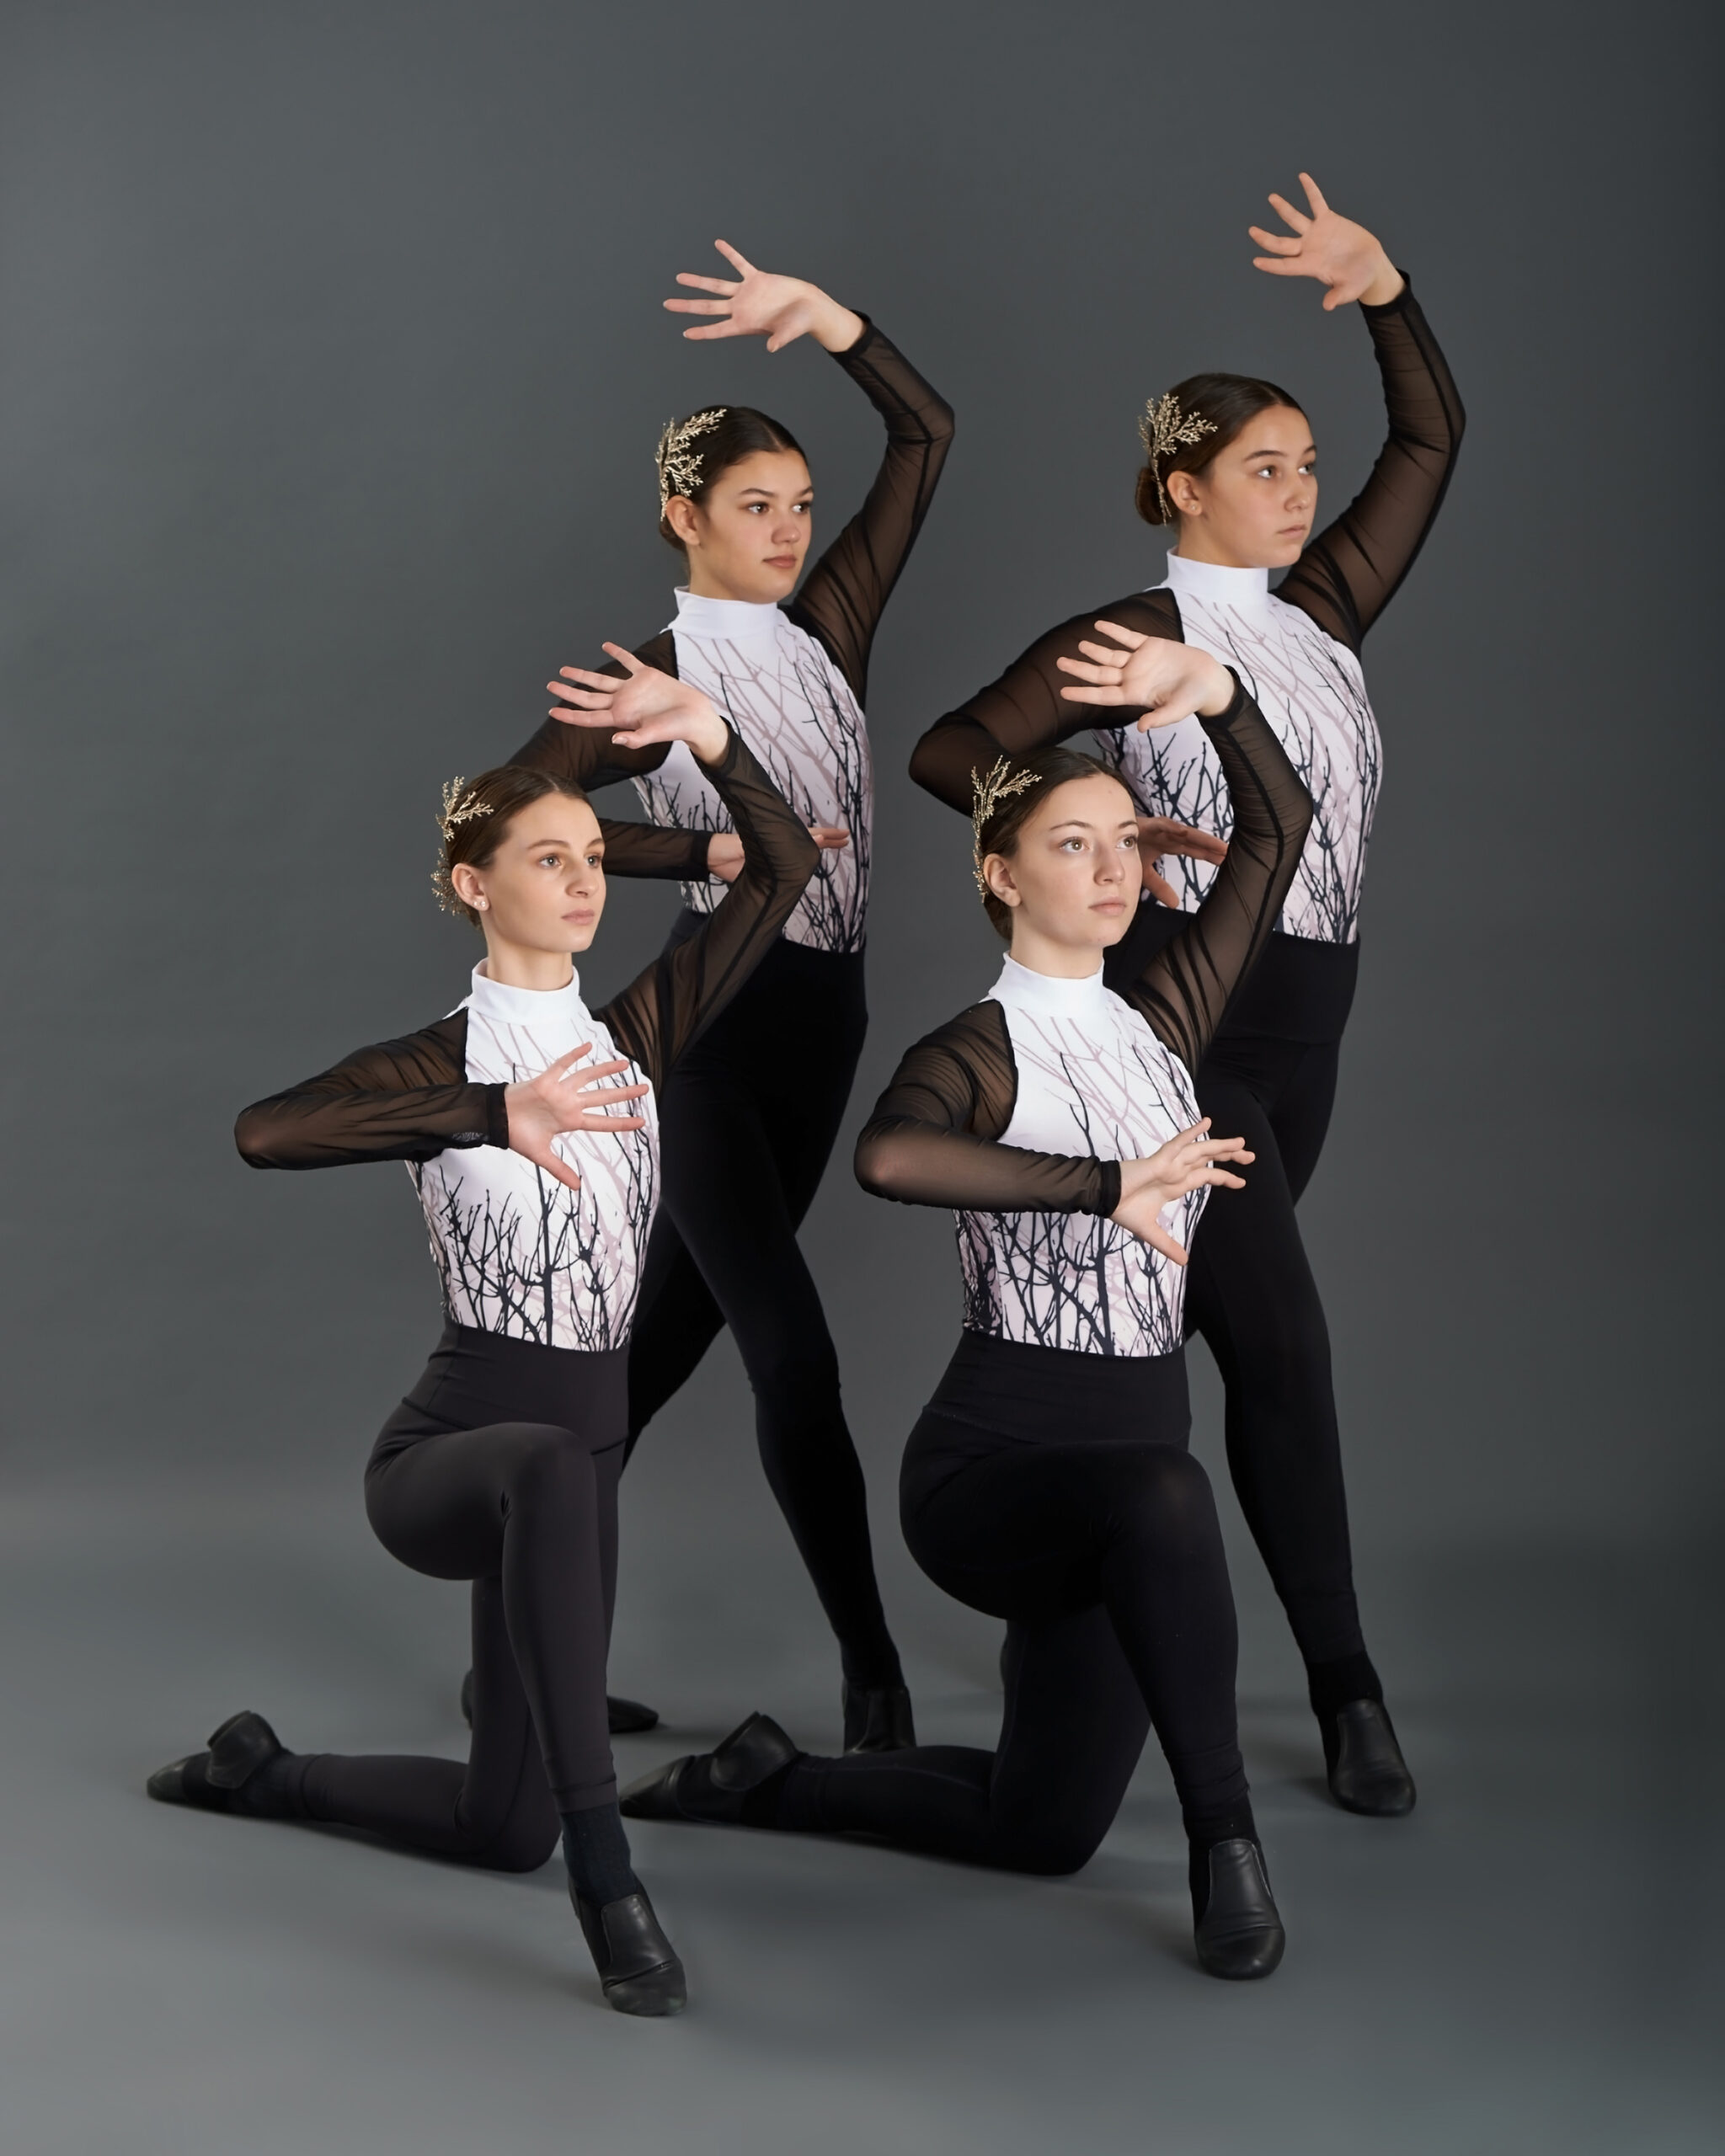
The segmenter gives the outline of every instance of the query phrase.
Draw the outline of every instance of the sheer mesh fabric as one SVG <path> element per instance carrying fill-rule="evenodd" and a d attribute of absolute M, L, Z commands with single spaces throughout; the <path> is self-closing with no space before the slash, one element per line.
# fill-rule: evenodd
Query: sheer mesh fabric
<path fill-rule="evenodd" d="M 864 701 L 873 635 L 927 514 L 953 431 L 952 410 L 879 329 L 870 323 L 856 345 L 833 356 L 881 413 L 888 430 L 886 452 L 864 503 L 818 559 L 797 597 L 784 609 L 788 619 L 823 645 L 861 703 Z M 558 772 L 590 791 L 660 768 L 667 752 L 664 745 L 635 750 L 613 745 L 609 733 L 548 718 L 508 761 Z M 657 830 L 649 825 L 606 823 L 607 870 L 621 875 L 697 878 L 705 873 L 707 834 Z M 634 650 L 641 661 L 674 676 L 677 672 L 674 635 L 667 629 Z M 620 675 L 624 670 L 614 662 L 596 670 Z"/>
<path fill-rule="evenodd" d="M 238 1120 L 235 1139 L 243 1157 L 254 1166 L 304 1169 L 375 1161 L 427 1161 L 447 1149 L 508 1145 L 505 1087 L 466 1080 L 467 1012 L 462 1009 L 411 1036 L 362 1049 L 319 1075 L 246 1108 Z M 657 1087 L 680 1055 L 730 1001 L 777 937 L 819 860 L 814 843 L 740 739 L 732 734 L 724 760 L 708 772 L 732 814 L 744 851 L 744 866 L 698 933 L 654 961 L 629 986 L 593 1012 Z"/>
<path fill-rule="evenodd" d="M 687 881 L 706 876 L 709 833 L 661 827 L 636 820 L 598 817 L 606 850 L 606 872 L 634 878 Z"/>
<path fill-rule="evenodd" d="M 885 1198 L 975 1211 L 1081 1211 L 1110 1215 L 1119 1203 L 1119 1163 L 1007 1146 L 996 1142 L 1012 1123 L 1018 1083 L 1004 1010 L 990 1001 L 974 1006 L 916 1044 L 905 1055 L 857 1140 L 857 1173 L 866 1189 Z M 1238 686 L 1233 702 L 1221 717 L 1201 720 L 1228 779 L 1236 820 L 1227 857 L 1203 902 L 1124 995 L 1167 1047 L 1194 1070 L 1220 1024 L 1229 998 L 1271 933 L 1298 864 L 1311 816 L 1311 798 L 1273 732 Z"/>
<path fill-rule="evenodd" d="M 1389 435 L 1364 488 L 1352 503 L 1310 543 L 1275 592 L 1276 598 L 1306 612 L 1325 632 L 1355 652 L 1412 566 L 1442 504 L 1466 416 L 1446 364 L 1409 286 L 1382 307 L 1363 308 L 1383 382 Z M 1059 691 L 1076 680 L 1058 669 L 1059 656 L 1078 658 L 1080 640 L 1095 638 L 1097 619 L 1111 619 L 1144 635 L 1183 641 L 1178 602 L 1171 590 L 1138 591 L 1075 616 L 1040 637 L 996 680 L 931 727 L 912 752 L 911 775 L 927 792 L 969 814 L 971 767 L 985 769 L 1001 750 L 1018 755 L 1103 725 L 1129 726 L 1137 715 L 1064 701 Z"/>

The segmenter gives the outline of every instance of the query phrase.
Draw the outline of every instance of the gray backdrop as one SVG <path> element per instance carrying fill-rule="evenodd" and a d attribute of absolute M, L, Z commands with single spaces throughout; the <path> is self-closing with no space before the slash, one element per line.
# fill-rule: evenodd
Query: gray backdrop
<path fill-rule="evenodd" d="M 773 2096 L 756 2146 L 1701 2148 L 1707 1972 L 1674 1912 L 1703 1891 L 1717 1512 L 1717 751 L 1705 670 L 1717 459 L 1711 10 L 1154 5 L 51 4 L 8 0 L 0 58 L 0 508 L 10 990 L 7 1850 L 24 1929 L 7 1970 L 30 2149 L 655 2148 L 693 2116 Z M 686 346 L 657 303 L 716 234 L 870 311 L 957 407 L 959 432 L 873 670 L 879 792 L 873 1032 L 851 1129 L 905 1043 L 985 985 L 995 945 L 969 892 L 965 833 L 905 777 L 913 738 L 1052 620 L 1162 574 L 1131 507 L 1135 414 L 1148 393 L 1208 365 L 1267 372 L 1306 400 L 1327 508 L 1362 477 L 1382 428 L 1367 339 L 1353 315 L 1252 271 L 1247 222 L 1302 164 L 1407 267 L 1471 415 L 1440 524 L 1366 656 L 1387 744 L 1360 988 L 1327 1157 L 1303 1212 L 1331 1314 L 1370 1632 L 1426 1799 L 1392 1833 L 1322 1806 L 1297 1662 L 1231 1513 L 1254 1780 L 1295 1945 L 1275 1984 L 1224 1994 L 1183 1961 L 1178 1835 L 1156 1762 L 1106 1853 L 1072 1886 L 998 1881 L 861 1849 L 638 1835 L 698 1981 L 676 2031 L 628 2029 L 595 2005 L 549 1872 L 528 1892 L 328 1838 L 155 1812 L 142 1774 L 250 1700 L 292 1742 L 451 1749 L 461 1596 L 401 1572 L 367 1541 L 357 1473 L 435 1330 L 433 1279 L 401 1171 L 261 1179 L 234 1155 L 235 1110 L 450 1006 L 476 953 L 429 893 L 439 782 L 512 746 L 556 665 L 662 626 L 674 565 L 655 536 L 649 452 L 665 414 L 720 397 L 782 414 L 809 447 L 818 543 L 857 499 L 879 451 L 872 415 L 814 347 Z M 745 1394 L 727 1344 L 652 1433 L 627 1496 L 616 1671 L 669 1730 L 623 1750 L 626 1773 L 761 1704 L 830 1741 L 834 1655 L 756 1467 Z M 957 1267 L 943 1219 L 867 1201 L 846 1135 L 807 1234 L 871 1481 L 884 1582 L 929 1734 L 990 1741 L 994 1630 L 943 1602 L 899 1546 L 898 1446 L 949 1350 Z M 616 887 L 590 989 L 620 983 L 657 947 L 667 887 Z M 1220 1467 L 1217 1397 L 1200 1352 L 1199 1446 Z"/>

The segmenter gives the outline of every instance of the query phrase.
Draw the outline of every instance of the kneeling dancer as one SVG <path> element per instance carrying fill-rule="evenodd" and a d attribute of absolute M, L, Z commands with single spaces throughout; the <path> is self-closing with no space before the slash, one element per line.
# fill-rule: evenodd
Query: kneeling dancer
<path fill-rule="evenodd" d="M 1236 676 L 1204 652 L 1099 623 L 1157 682 L 1142 725 L 1199 718 L 1233 795 L 1233 842 L 1203 905 L 1121 993 L 1103 986 L 1102 961 L 1134 919 L 1140 876 L 1134 800 L 1092 758 L 1060 746 L 976 776 L 976 878 L 1011 953 L 991 995 L 910 1049 L 860 1138 L 857 1172 L 871 1192 L 904 1202 L 956 1207 L 966 1307 L 960 1345 L 906 1447 L 900 1517 L 911 1553 L 936 1583 L 968 1605 L 1007 1620 L 1003 1733 L 996 1751 L 927 1745 L 879 1756 L 808 1757 L 768 1717 L 754 1716 L 711 1754 L 677 1760 L 624 1792 L 626 1815 L 869 1833 L 918 1850 L 1030 1872 L 1067 1873 L 1089 1860 L 1113 1821 L 1152 1726 L 1183 1806 L 1199 1960 L 1212 1975 L 1254 1978 L 1276 1967 L 1284 1943 L 1250 1806 L 1235 1721 L 1236 1620 L 1211 1489 L 1190 1454 L 1181 1310 L 1186 1248 L 1210 1186 L 1242 1187 L 1225 1162 L 1251 1162 L 1241 1139 L 1208 1136 L 1190 1075 L 1283 905 L 1310 825 L 1311 798 Z M 1119 665 L 1124 649 L 1086 645 L 1098 664 Z"/>
<path fill-rule="evenodd" d="M 148 1791 L 161 1801 L 257 1817 L 339 1822 L 459 1861 L 510 1872 L 537 1869 L 562 1836 L 572 1897 L 611 2005 L 632 2015 L 674 2014 L 686 2003 L 683 1970 L 633 1872 L 618 1808 L 606 1708 L 606 1662 L 616 1585 L 617 1482 L 628 1430 L 628 1353 L 640 1270 L 659 1191 L 656 1090 L 777 940 L 817 862 L 813 839 L 705 696 L 607 646 L 629 677 L 586 676 L 583 718 L 638 744 L 685 742 L 734 819 L 745 865 L 712 915 L 609 1002 L 589 1010 L 571 959 L 592 942 L 606 895 L 600 825 L 581 790 L 555 775 L 504 766 L 446 792 L 437 886 L 446 905 L 483 928 L 488 953 L 462 1006 L 423 1032 L 360 1050 L 321 1075 L 245 1110 L 237 1126 L 240 1151 L 253 1166 L 300 1169 L 391 1159 L 411 1164 L 443 1283 L 446 1324 L 424 1374 L 381 1432 L 366 1470 L 367 1517 L 386 1549 L 418 1572 L 473 1582 L 473 1736 L 468 1761 L 290 1753 L 256 1713 L 232 1716 L 198 1753 L 152 1775 Z"/>

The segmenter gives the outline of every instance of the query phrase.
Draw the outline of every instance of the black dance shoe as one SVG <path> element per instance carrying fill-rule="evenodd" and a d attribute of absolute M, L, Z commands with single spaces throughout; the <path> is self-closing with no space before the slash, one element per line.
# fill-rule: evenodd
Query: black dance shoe
<path fill-rule="evenodd" d="M 658 1711 L 638 1701 L 607 1695 L 608 1730 L 611 1735 L 641 1733 L 657 1726 L 660 1720 Z M 471 1668 L 463 1676 L 460 1694 L 460 1707 L 464 1721 L 472 1727 L 473 1675 Z"/>
<path fill-rule="evenodd" d="M 1414 1807 L 1417 1793 L 1385 1706 L 1375 1700 L 1360 1700 L 1344 1705 L 1333 1715 L 1320 1716 L 1329 1790 L 1339 1806 L 1358 1814 L 1381 1817 L 1403 1816 Z"/>
<path fill-rule="evenodd" d="M 1199 1859 L 1207 1869 L 1207 1892 L 1195 1925 L 1194 1940 L 1199 1966 L 1213 1977 L 1247 1981 L 1268 1976 L 1280 1964 L 1285 1945 L 1285 1934 L 1268 1885 L 1261 1849 L 1255 1841 L 1242 1837 L 1214 1844 Z"/>
<path fill-rule="evenodd" d="M 177 1760 L 150 1774 L 146 1785 L 148 1796 L 158 1801 L 218 1812 L 268 1817 L 294 1817 L 291 1801 L 268 1790 L 266 1769 L 290 1757 L 269 1724 L 257 1713 L 245 1710 L 225 1721 L 208 1740 L 209 1749 Z"/>
<path fill-rule="evenodd" d="M 571 1880 L 569 1893 L 609 2004 L 620 2012 L 641 2017 L 664 2017 L 681 2013 L 687 2002 L 684 1967 L 660 1924 L 644 1890 L 596 1908 L 579 1895 Z"/>
<path fill-rule="evenodd" d="M 842 1689 L 845 1753 L 881 1753 L 913 1748 L 916 1744 L 911 1699 L 904 1685 L 865 1689 L 846 1682 Z"/>
<path fill-rule="evenodd" d="M 750 1800 L 804 1757 L 781 1726 L 764 1714 L 756 1713 L 736 1728 L 709 1754 L 684 1755 L 635 1781 L 622 1792 L 618 1804 L 624 1817 L 730 1824 L 768 1823 L 749 1814 L 766 1809 L 764 1804 L 750 1805 Z"/>

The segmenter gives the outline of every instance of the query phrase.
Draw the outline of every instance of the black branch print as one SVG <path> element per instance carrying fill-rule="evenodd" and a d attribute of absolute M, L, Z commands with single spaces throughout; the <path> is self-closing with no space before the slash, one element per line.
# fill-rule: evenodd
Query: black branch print
<path fill-rule="evenodd" d="M 632 1329 L 645 1247 L 658 1198 L 657 1126 L 652 1115 L 638 1130 L 568 1133 L 556 1142 L 582 1181 L 574 1192 L 518 1155 L 490 1146 L 448 1152 L 409 1170 L 423 1207 L 447 1315 L 453 1322 L 548 1346 L 597 1353 L 624 1345 Z M 475 1016 L 468 1026 L 468 1075 L 491 1082 L 510 1082 L 533 1076 L 572 1044 Z M 611 1059 L 614 1050 L 602 1027 L 589 1021 L 594 1063 Z M 622 1087 L 639 1076 L 632 1065 L 605 1082 L 607 1090 Z"/>
<path fill-rule="evenodd" d="M 1091 1214 L 969 1212 L 958 1215 L 958 1240 L 965 1291 L 965 1325 L 971 1329 L 1033 1344 L 1101 1354 L 1150 1356 L 1171 1353 L 1182 1343 L 1184 1273 L 1119 1225 Z M 1143 1158 L 1199 1116 L 1188 1074 L 1145 1027 L 1044 1017 L 1012 1010 L 1009 1021 L 1019 1078 L 1019 1111 L 1037 1114 L 1036 1147 L 1104 1159 Z M 1189 1193 L 1163 1217 L 1175 1239 L 1188 1247 L 1207 1193 Z"/>
<path fill-rule="evenodd" d="M 1235 667 L 1312 795 L 1315 814 L 1299 869 L 1279 921 L 1284 932 L 1311 940 L 1344 943 L 1356 940 L 1367 848 L 1381 784 L 1381 740 L 1357 658 L 1299 610 L 1271 599 L 1267 615 L 1202 601 L 1183 593 L 1180 605 L 1187 639 Z M 1233 815 L 1215 752 L 1194 721 L 1141 734 L 1130 728 L 1097 734 L 1100 752 L 1131 791 L 1141 814 L 1172 818 L 1230 837 Z M 1216 872 L 1210 865 L 1171 856 L 1162 867 L 1188 909 L 1202 901 Z"/>
<path fill-rule="evenodd" d="M 763 766 L 793 809 L 807 825 L 841 825 L 851 833 L 847 847 L 822 852 L 817 869 L 783 931 L 791 941 L 834 953 L 860 949 L 864 941 L 872 851 L 872 766 L 866 722 L 852 691 L 820 645 L 786 622 L 770 648 L 745 647 L 725 640 L 679 638 L 679 666 L 685 677 L 709 696 Z M 634 781 L 640 799 L 654 823 L 704 831 L 730 830 L 730 817 L 687 750 L 675 750 L 659 769 Z M 723 895 L 723 885 L 710 881 L 683 886 L 685 903 L 696 911 L 710 914 Z"/>

